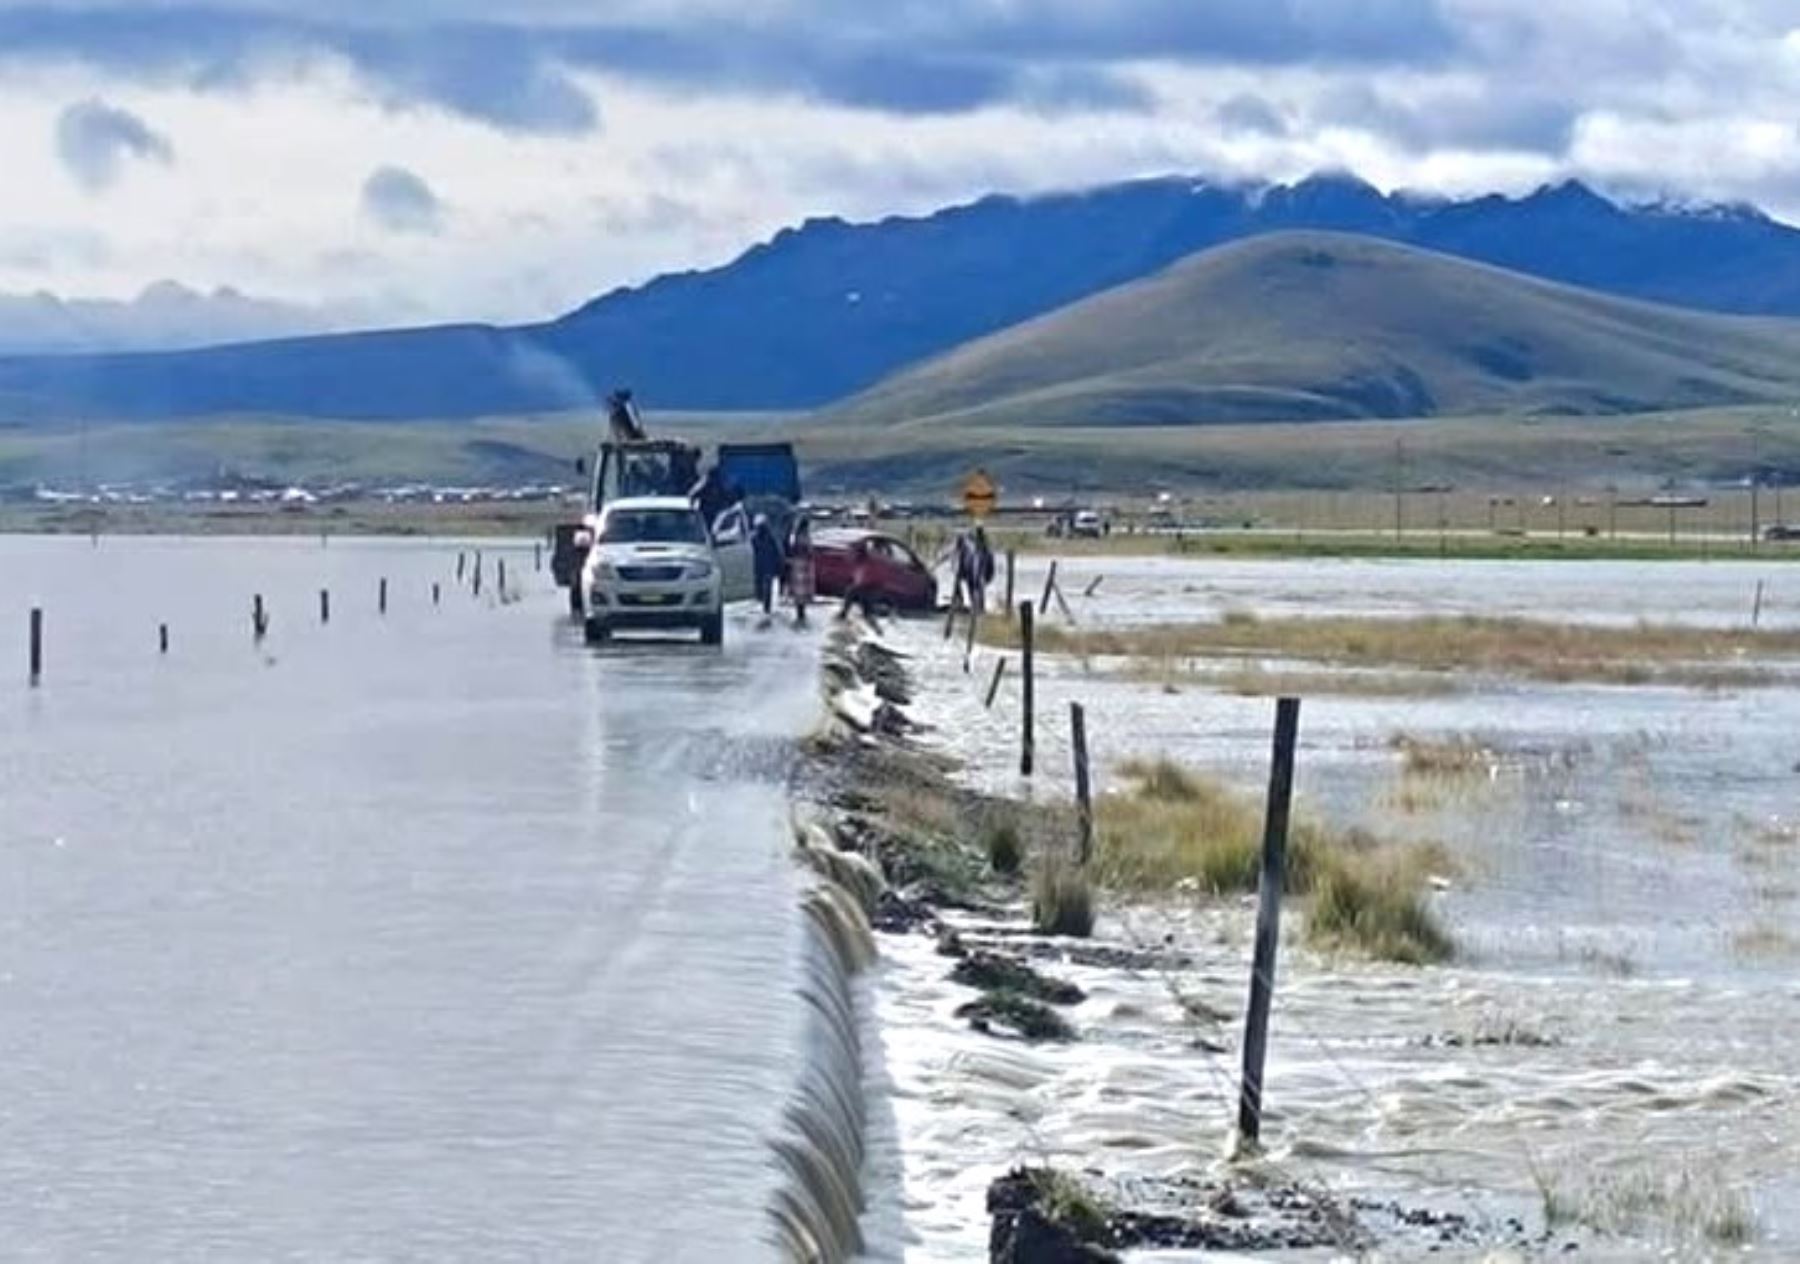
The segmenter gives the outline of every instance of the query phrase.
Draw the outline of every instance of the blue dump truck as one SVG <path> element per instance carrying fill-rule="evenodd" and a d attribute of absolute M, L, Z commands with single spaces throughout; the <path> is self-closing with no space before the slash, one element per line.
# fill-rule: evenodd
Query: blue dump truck
<path fill-rule="evenodd" d="M 695 498 L 719 544 L 727 534 L 736 542 L 744 536 L 755 515 L 766 514 L 784 537 L 802 495 L 798 466 L 791 443 L 721 443 L 711 467 L 705 466 L 702 448 L 680 440 L 622 436 L 616 426 L 614 436 L 601 444 L 591 460 L 577 467 L 592 475 L 585 514 L 581 522 L 560 524 L 553 531 L 552 573 L 556 583 L 568 589 L 571 613 L 583 614 L 579 580 L 599 514 L 608 502 L 628 496 L 682 496 Z"/>

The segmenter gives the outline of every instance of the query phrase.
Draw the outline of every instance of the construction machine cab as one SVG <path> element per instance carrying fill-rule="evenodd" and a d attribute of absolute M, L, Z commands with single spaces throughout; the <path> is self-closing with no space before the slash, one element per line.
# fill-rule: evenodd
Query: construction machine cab
<path fill-rule="evenodd" d="M 610 441 L 602 444 L 594 471 L 589 500 L 589 511 L 598 514 L 610 501 L 625 497 L 650 496 L 689 496 L 700 477 L 701 450 L 696 446 L 672 439 L 640 439 L 629 441 Z"/>

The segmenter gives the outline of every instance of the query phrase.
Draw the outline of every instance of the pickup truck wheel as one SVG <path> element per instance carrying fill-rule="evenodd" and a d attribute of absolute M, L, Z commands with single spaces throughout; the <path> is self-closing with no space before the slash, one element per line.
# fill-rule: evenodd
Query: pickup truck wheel
<path fill-rule="evenodd" d="M 723 613 L 720 611 L 704 618 L 699 625 L 700 643 L 709 646 L 717 646 L 722 644 L 724 627 Z"/>
<path fill-rule="evenodd" d="M 585 639 L 588 644 L 600 644 L 611 640 L 611 629 L 604 620 L 589 618 L 584 621 L 584 627 Z"/>

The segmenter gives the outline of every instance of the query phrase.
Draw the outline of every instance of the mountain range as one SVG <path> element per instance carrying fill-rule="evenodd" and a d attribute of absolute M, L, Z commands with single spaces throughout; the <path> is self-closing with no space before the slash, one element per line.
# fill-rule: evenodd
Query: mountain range
<path fill-rule="evenodd" d="M 0 357 L 0 421 L 149 420 L 227 413 L 375 420 L 446 419 L 585 407 L 614 385 L 630 384 L 650 409 L 797 410 L 829 406 L 960 347 L 1157 274 L 1198 252 L 1246 238 L 1298 230 L 1358 234 L 1618 296 L 1723 313 L 1800 316 L 1800 232 L 1747 207 L 1621 206 L 1574 182 L 1515 199 L 1493 196 L 1457 201 L 1383 193 L 1349 176 L 1320 176 L 1289 186 L 1230 186 L 1172 177 L 1034 198 L 991 197 L 930 215 L 857 225 L 823 218 L 783 232 L 718 269 L 672 275 L 605 295 L 554 321 L 516 328 L 467 325 L 327 335 L 172 352 Z M 1735 397 L 1737 368 L 1692 387 L 1686 372 L 1658 378 L 1670 392 L 1639 388 L 1543 397 L 1542 407 L 1603 410 Z M 1305 381 L 1275 384 L 1311 416 Z M 1235 301 L 1257 302 L 1254 286 Z"/>
<path fill-rule="evenodd" d="M 1161 271 L 962 346 L 891 377 L 825 415 L 830 424 L 921 431 L 1005 427 L 1106 427 L 1492 415 L 1585 415 L 1788 402 L 1800 396 L 1800 320 L 1707 313 L 1607 295 L 1366 236 L 1289 230 L 1261 235 L 1190 256 Z"/>

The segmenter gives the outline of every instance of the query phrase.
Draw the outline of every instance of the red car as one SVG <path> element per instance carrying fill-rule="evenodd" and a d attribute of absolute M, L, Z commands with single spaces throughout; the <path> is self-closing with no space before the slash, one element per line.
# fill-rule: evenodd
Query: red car
<path fill-rule="evenodd" d="M 905 543 L 891 536 L 863 529 L 819 530 L 812 535 L 816 595 L 841 599 L 854 588 L 869 601 L 901 610 L 932 610 L 937 604 L 937 583 L 929 568 Z"/>

